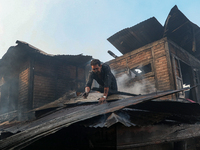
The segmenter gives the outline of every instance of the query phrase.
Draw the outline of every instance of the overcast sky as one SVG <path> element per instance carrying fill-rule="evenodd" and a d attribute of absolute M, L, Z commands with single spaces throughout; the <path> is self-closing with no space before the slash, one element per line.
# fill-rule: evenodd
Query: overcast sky
<path fill-rule="evenodd" d="M 121 54 L 112 44 L 107 41 L 108 38 L 117 32 L 125 28 L 133 26 L 149 18 L 154 17 L 163 25 L 172 7 L 177 5 L 180 11 L 182 11 L 190 21 L 200 26 L 200 16 L 199 18 L 200 10 L 200 0 L 156 0 L 28 0 L 0 0 L 0 59 L 4 55 L 10 46 L 16 45 L 15 41 L 19 40 L 24 41 L 50 54 L 58 55 L 56 54 L 75 55 L 81 54 L 86 55 L 90 55 L 104 62 L 113 59 L 107 52 L 109 50 L 113 51 L 116 55 L 120 56 Z"/>

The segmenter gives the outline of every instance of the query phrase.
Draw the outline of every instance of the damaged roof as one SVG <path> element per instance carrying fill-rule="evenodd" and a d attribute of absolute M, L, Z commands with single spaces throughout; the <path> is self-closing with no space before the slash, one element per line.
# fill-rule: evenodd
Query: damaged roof
<path fill-rule="evenodd" d="M 68 127 L 68 126 L 79 122 L 88 126 L 93 127 L 109 127 L 114 124 L 119 123 L 123 124 L 126 126 L 144 125 L 155 124 L 164 121 L 170 120 L 177 122 L 184 122 L 182 118 L 193 118 L 189 120 L 195 121 L 199 121 L 200 112 L 200 108 L 199 104 L 195 103 L 187 103 L 187 108 L 194 106 L 193 109 L 198 110 L 194 112 L 196 113 L 191 112 L 191 114 L 183 114 L 179 117 L 175 115 L 170 114 L 169 110 L 172 109 L 173 102 L 169 102 L 167 112 L 159 112 L 158 110 L 154 112 L 143 108 L 146 106 L 145 102 L 161 97 L 179 92 L 183 90 L 189 90 L 187 89 L 176 90 L 172 90 L 133 97 L 118 100 L 99 105 L 98 103 L 93 103 L 89 105 L 79 105 L 72 107 L 62 107 L 51 113 L 35 120 L 28 122 L 18 124 L 8 128 L 1 128 L 2 133 L 10 133 L 11 136 L 0 140 L 0 149 L 19 148 L 24 145 L 28 144 L 48 135 L 56 132 L 64 127 Z M 136 108 L 138 104 L 142 104 L 143 103 L 145 104 Z M 180 104 L 176 101 L 176 105 L 181 106 Z M 192 117 L 186 117 L 189 116 L 194 116 Z"/>
<path fill-rule="evenodd" d="M 165 22 L 164 28 L 159 22 L 158 22 L 156 18 L 153 17 L 138 24 L 130 28 L 127 28 L 120 31 L 108 38 L 108 41 L 112 44 L 123 54 L 130 52 L 136 49 L 155 41 L 160 39 L 164 37 L 167 37 L 173 41 L 181 47 L 197 58 L 200 59 L 200 27 L 193 23 L 180 11 L 176 5 L 171 9 L 171 10 Z"/>
<path fill-rule="evenodd" d="M 151 18 L 146 20 L 132 27 L 124 29 L 120 31 L 108 38 L 108 41 L 114 46 L 123 54 L 127 53 L 133 50 L 143 46 L 149 43 L 153 42 L 162 38 L 163 28 L 163 26 L 159 23 L 155 17 L 153 17 Z"/>
<path fill-rule="evenodd" d="M 30 57 L 46 57 L 50 59 L 52 59 L 65 63 L 82 66 L 89 62 L 92 58 L 92 56 L 85 56 L 81 54 L 77 55 L 54 55 L 48 54 L 45 52 L 33 46 L 32 45 L 22 41 L 17 41 L 15 42 L 19 45 L 13 46 L 12 45 L 0 60 L 0 78 L 2 77 L 2 73 L 5 73 L 10 71 L 8 70 L 19 68 L 23 62 L 25 60 Z"/>
<path fill-rule="evenodd" d="M 174 6 L 171 10 L 165 22 L 164 29 L 163 37 L 167 37 L 169 38 L 181 47 L 186 50 L 191 54 L 199 59 L 200 59 L 200 50 L 199 52 L 200 46 L 200 29 L 197 25 L 193 23 L 179 10 L 177 6 Z"/>
<path fill-rule="evenodd" d="M 32 45 L 22 41 L 16 41 L 17 45 L 18 43 L 17 47 L 18 49 L 18 47 L 26 50 L 28 54 L 36 55 L 40 54 L 46 56 L 47 56 L 58 59 L 62 61 L 65 61 L 69 63 L 78 64 L 76 65 L 84 64 L 91 60 L 92 58 L 92 56 L 87 56 L 87 55 L 85 56 L 81 54 L 77 55 L 56 55 L 48 54 L 45 52 L 33 46 Z"/>

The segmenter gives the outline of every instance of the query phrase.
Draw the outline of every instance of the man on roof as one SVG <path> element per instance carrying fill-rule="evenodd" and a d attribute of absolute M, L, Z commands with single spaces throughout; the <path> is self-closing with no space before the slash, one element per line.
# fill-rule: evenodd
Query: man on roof
<path fill-rule="evenodd" d="M 99 85 L 99 91 L 104 93 L 102 97 L 99 100 L 100 103 L 102 103 L 106 102 L 106 99 L 109 94 L 109 93 L 117 91 L 117 84 L 116 79 L 112 73 L 110 68 L 109 65 L 105 64 L 106 63 L 101 64 L 101 63 L 98 59 L 94 59 L 91 61 L 91 65 L 92 71 L 89 72 L 88 79 L 85 88 L 85 93 L 83 94 L 84 98 L 88 98 L 87 97 L 91 89 L 92 83 L 93 83 L 93 79 L 95 79 Z"/>

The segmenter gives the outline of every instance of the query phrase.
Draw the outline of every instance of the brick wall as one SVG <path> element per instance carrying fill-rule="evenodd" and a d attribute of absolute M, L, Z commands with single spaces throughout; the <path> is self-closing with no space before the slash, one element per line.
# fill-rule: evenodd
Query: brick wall
<path fill-rule="evenodd" d="M 157 75 L 157 79 L 158 89 L 162 91 L 163 90 L 168 90 L 170 87 L 170 83 L 168 71 L 167 61 L 166 56 L 161 56 L 163 57 L 160 57 L 156 59 L 155 60 L 155 70 Z"/>
<path fill-rule="evenodd" d="M 56 74 L 55 65 L 55 61 L 52 61 L 52 59 L 48 57 L 44 57 L 38 56 L 34 61 L 34 70 L 33 75 L 34 73 L 33 84 L 33 108 L 39 107 L 54 100 L 55 100 L 55 96 L 56 82 L 55 84 Z"/>
<path fill-rule="evenodd" d="M 26 119 L 26 114 L 23 113 L 26 112 L 28 110 L 29 106 L 30 105 L 28 99 L 29 101 L 29 77 L 30 73 L 29 62 L 28 60 L 27 62 L 23 64 L 20 70 L 21 70 L 20 74 L 19 75 L 19 94 L 18 105 L 19 119 L 21 120 L 22 118 Z"/>
<path fill-rule="evenodd" d="M 56 88 L 57 93 L 56 98 L 57 98 L 61 97 L 63 94 L 70 90 L 74 90 L 76 87 L 76 66 L 70 65 L 66 63 L 58 63 L 57 66 L 57 71 Z"/>
<path fill-rule="evenodd" d="M 77 78 L 79 81 L 83 81 L 84 83 L 85 75 L 85 69 L 83 68 L 78 67 L 77 72 Z"/>
<path fill-rule="evenodd" d="M 75 90 L 79 88 L 84 86 L 85 80 L 84 73 L 85 75 L 84 68 L 74 66 L 74 65 L 66 63 L 66 62 L 59 61 L 53 58 L 46 57 L 42 57 L 40 58 L 35 59 L 34 66 L 34 80 L 33 89 L 33 107 L 39 107 L 53 101 L 57 99 L 70 90 Z"/>
<path fill-rule="evenodd" d="M 141 87 L 142 86 L 143 90 L 141 94 L 146 93 L 158 91 L 162 91 L 171 89 L 172 87 L 170 79 L 170 74 L 169 72 L 171 71 L 170 60 L 169 56 L 167 54 L 169 53 L 167 48 L 166 47 L 167 38 L 164 38 L 162 39 L 135 50 L 115 59 L 108 62 L 108 63 L 113 71 L 115 72 L 115 76 L 118 78 L 123 75 L 127 72 L 127 67 L 131 69 L 136 68 L 138 68 L 144 66 L 148 64 L 151 64 L 151 72 L 149 72 L 141 76 L 136 77 L 126 81 L 128 86 L 131 87 L 131 86 L 136 89 Z M 169 96 L 164 98 L 170 99 L 173 97 Z"/>
<path fill-rule="evenodd" d="M 34 78 L 34 85 L 33 102 L 33 108 L 39 107 L 50 102 L 54 101 L 55 99 L 55 91 L 56 87 L 55 78 L 44 76 L 35 75 Z"/>

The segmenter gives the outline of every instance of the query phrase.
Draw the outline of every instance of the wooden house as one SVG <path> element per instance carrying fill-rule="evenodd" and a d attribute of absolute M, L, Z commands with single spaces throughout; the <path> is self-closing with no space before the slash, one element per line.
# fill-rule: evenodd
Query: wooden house
<path fill-rule="evenodd" d="M 87 63 L 91 60 L 91 56 L 75 55 L 51 55 L 46 53 L 27 43 L 20 41 L 16 41 L 17 45 L 9 48 L 7 52 L 2 58 L 0 62 L 0 80 L 1 78 L 0 87 L 0 109 L 1 119 L 4 120 L 7 118 L 7 120 L 14 118 L 12 117 L 17 115 L 19 120 L 26 120 L 31 118 L 35 115 L 31 113 L 26 113 L 30 110 L 39 107 L 55 100 L 62 96 L 66 92 L 72 90 L 76 90 L 84 87 L 85 83 L 85 67 Z"/>

